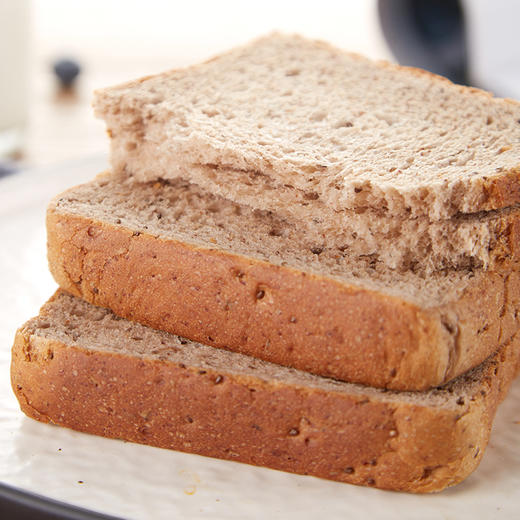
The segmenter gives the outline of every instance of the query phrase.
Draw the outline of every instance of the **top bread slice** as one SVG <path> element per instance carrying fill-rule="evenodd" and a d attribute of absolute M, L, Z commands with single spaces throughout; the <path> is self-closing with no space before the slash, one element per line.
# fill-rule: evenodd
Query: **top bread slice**
<path fill-rule="evenodd" d="M 166 72 L 96 92 L 94 103 L 96 114 L 105 120 L 112 140 L 112 162 L 114 170 L 132 172 L 140 180 L 183 177 L 229 199 L 261 209 L 276 210 L 302 220 L 328 211 L 329 222 L 335 214 L 338 225 L 352 213 L 371 211 L 395 218 L 425 216 L 430 220 L 441 220 L 463 213 L 473 213 L 509 207 L 520 202 L 520 103 L 497 98 L 482 91 L 455 85 L 445 79 L 426 72 L 373 61 L 343 52 L 327 44 L 298 37 L 273 34 L 194 67 Z"/>
<path fill-rule="evenodd" d="M 106 175 L 61 194 L 49 206 L 47 217 L 49 267 L 61 288 L 92 303 L 112 309 L 118 315 L 207 344 L 236 351 L 317 374 L 378 387 L 418 390 L 440 385 L 482 362 L 518 330 L 517 317 L 520 307 L 520 273 L 514 264 L 495 271 L 476 269 L 438 271 L 427 276 L 409 271 L 402 273 L 334 248 L 315 249 L 313 238 L 299 223 L 237 204 L 181 180 L 139 183 L 127 176 Z"/>

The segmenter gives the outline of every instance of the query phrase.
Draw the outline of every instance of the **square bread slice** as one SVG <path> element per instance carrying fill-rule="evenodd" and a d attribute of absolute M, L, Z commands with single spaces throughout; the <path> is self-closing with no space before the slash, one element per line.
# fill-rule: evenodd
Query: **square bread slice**
<path fill-rule="evenodd" d="M 352 216 L 368 210 L 399 219 L 424 216 L 433 221 L 458 215 L 505 208 L 520 203 L 520 103 L 496 98 L 486 92 L 453 84 L 447 80 L 424 71 L 369 60 L 303 37 L 274 34 L 187 69 L 170 71 L 97 91 L 94 101 L 95 113 L 105 120 L 112 144 L 112 169 L 134 174 L 141 180 L 183 177 L 227 198 L 260 209 L 275 210 L 303 220 L 318 216 L 339 227 Z"/>
<path fill-rule="evenodd" d="M 118 178 L 108 175 L 63 193 L 50 204 L 47 217 L 49 267 L 60 287 L 97 305 L 110 308 L 120 316 L 197 341 L 321 375 L 377 387 L 418 390 L 438 386 L 482 362 L 517 331 L 520 302 L 520 274 L 514 265 L 495 271 L 481 269 L 443 270 L 426 276 L 410 271 L 401 273 L 334 247 L 316 248 L 314 237 L 300 223 L 239 205 L 181 180 L 138 184 L 128 177 Z"/>
<path fill-rule="evenodd" d="M 442 388 L 424 392 L 403 392 L 385 391 L 323 378 L 242 355 L 202 345 L 119 318 L 106 309 L 97 307 L 59 291 L 42 309 L 39 316 L 30 320 L 17 331 L 12 354 L 12 386 L 23 411 L 32 418 L 88 433 L 356 484 L 418 493 L 436 491 L 460 482 L 477 467 L 488 441 L 496 407 L 505 395 L 515 372 L 520 344 L 516 336 L 481 365 Z"/>

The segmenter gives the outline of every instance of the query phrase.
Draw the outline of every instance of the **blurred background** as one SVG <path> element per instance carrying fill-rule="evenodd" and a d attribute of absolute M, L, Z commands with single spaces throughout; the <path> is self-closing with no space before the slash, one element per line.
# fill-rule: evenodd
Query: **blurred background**
<path fill-rule="evenodd" d="M 93 89 L 198 61 L 275 29 L 327 40 L 340 47 L 370 56 L 422 67 L 447 76 L 457 82 L 481 86 L 503 96 L 520 97 L 520 48 L 516 25 L 520 15 L 520 2 L 513 0 L 403 0 L 240 1 L 92 0 L 88 2 L 57 0 L 0 0 L 0 165 L 0 177 L 23 167 L 38 167 L 108 153 L 108 144 L 102 123 L 94 119 L 90 105 Z"/>

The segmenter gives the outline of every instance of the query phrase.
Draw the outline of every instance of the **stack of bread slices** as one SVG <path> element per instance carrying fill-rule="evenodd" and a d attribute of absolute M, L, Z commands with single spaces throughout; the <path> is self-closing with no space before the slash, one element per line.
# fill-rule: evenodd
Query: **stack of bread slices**
<path fill-rule="evenodd" d="M 111 170 L 58 196 L 47 210 L 49 268 L 61 288 L 39 313 L 18 331 L 13 351 L 12 382 L 23 411 L 34 418 L 86 432 L 356 484 L 416 492 L 437 491 L 461 481 L 479 464 L 489 437 L 494 414 L 517 370 L 519 355 L 520 272 L 517 266 L 520 235 L 520 104 L 455 84 L 423 71 L 374 62 L 301 37 L 273 34 L 202 64 L 149 77 L 96 92 L 94 104 L 97 115 L 105 120 L 111 140 Z"/>

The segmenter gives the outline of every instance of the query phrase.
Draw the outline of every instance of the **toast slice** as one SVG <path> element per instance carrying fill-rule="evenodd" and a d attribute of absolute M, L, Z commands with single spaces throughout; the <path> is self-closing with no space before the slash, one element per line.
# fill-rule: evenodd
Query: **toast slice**
<path fill-rule="evenodd" d="M 351 483 L 410 492 L 437 491 L 460 482 L 477 467 L 487 444 L 496 407 L 505 394 L 515 372 L 520 344 L 517 337 L 477 368 L 443 387 L 426 392 L 404 392 L 384 391 L 322 378 L 239 354 L 202 345 L 119 318 L 106 309 L 96 307 L 63 292 L 59 292 L 42 308 L 39 316 L 30 320 L 17 332 L 12 355 L 12 385 L 23 411 L 32 418 L 89 433 Z"/>
<path fill-rule="evenodd" d="M 410 271 L 399 273 L 367 258 L 358 257 L 332 247 L 316 248 L 313 235 L 298 223 L 236 204 L 183 181 L 136 183 L 130 178 L 115 178 L 109 175 L 63 193 L 50 204 L 47 217 L 49 266 L 61 288 L 94 304 L 112 309 L 117 315 L 198 341 L 325 376 L 384 388 L 420 390 L 440 385 L 482 362 L 518 330 L 517 316 L 520 305 L 520 274 L 512 267 L 495 272 L 483 269 L 445 270 L 425 276 Z"/>
<path fill-rule="evenodd" d="M 520 203 L 520 103 L 496 98 L 485 92 L 452 84 L 447 80 L 424 71 L 376 62 L 342 51 L 327 44 L 298 37 L 272 34 L 196 66 L 167 72 L 98 91 L 93 102 L 97 116 L 105 120 L 112 144 L 112 169 L 134 174 L 141 180 L 183 177 L 227 198 L 259 209 L 280 211 L 301 221 L 318 215 L 339 229 L 354 215 L 370 210 L 399 220 L 426 215 L 430 221 L 508 207 Z"/>

